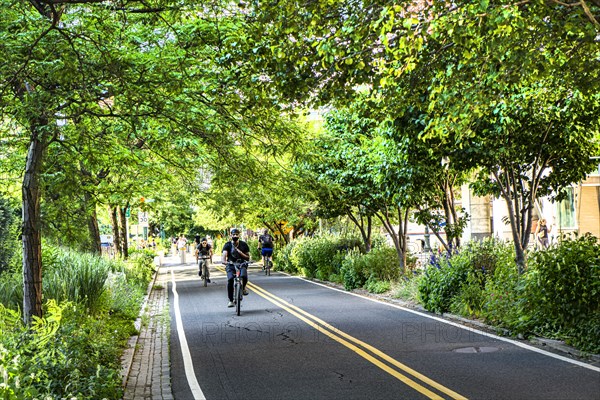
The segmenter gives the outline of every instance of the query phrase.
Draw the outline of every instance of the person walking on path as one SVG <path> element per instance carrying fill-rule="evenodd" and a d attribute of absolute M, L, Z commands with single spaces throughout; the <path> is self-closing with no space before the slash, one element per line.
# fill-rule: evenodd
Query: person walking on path
<path fill-rule="evenodd" d="M 551 228 L 547 226 L 546 219 L 541 219 L 538 224 L 536 230 L 536 235 L 539 243 L 543 249 L 545 249 L 549 247 L 549 240 L 548 236 L 551 230 Z"/>
<path fill-rule="evenodd" d="M 177 248 L 180 256 L 180 260 L 181 264 L 186 264 L 186 257 L 185 257 L 187 249 L 187 240 L 185 237 L 185 235 L 181 235 L 178 240 L 177 243 Z"/>

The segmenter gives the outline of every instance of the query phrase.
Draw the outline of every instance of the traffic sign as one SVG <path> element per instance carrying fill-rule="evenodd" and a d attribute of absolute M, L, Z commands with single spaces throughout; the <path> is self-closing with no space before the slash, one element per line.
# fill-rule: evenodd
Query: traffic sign
<path fill-rule="evenodd" d="M 138 215 L 138 225 L 142 227 L 148 227 L 148 213 L 146 212 L 139 212 Z"/>
<path fill-rule="evenodd" d="M 130 218 L 131 214 L 131 210 L 130 207 L 127 207 L 126 211 L 125 212 L 125 216 L 126 218 Z"/>

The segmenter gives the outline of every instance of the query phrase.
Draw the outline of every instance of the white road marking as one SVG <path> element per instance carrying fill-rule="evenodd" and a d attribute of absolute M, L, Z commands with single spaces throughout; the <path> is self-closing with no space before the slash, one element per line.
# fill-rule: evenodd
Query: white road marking
<path fill-rule="evenodd" d="M 172 280 L 172 291 L 174 295 L 174 310 L 176 321 L 177 331 L 181 348 L 182 356 L 184 363 L 184 367 L 187 380 L 194 399 L 195 400 L 207 400 L 203 393 L 197 380 L 195 374 L 192 360 L 184 330 L 179 305 L 179 296 L 176 287 L 176 282 L 173 269 L 171 270 Z"/>
<path fill-rule="evenodd" d="M 296 278 L 332 290 L 358 297 L 371 301 L 389 306 L 440 322 L 469 331 L 481 335 L 512 344 L 519 347 L 551 357 L 560 360 L 585 368 L 598 372 L 600 372 L 600 367 L 599 367 L 575 360 L 540 349 L 511 339 L 499 336 L 462 325 L 460 324 L 430 315 L 398 305 L 386 302 L 336 288 L 301 277 L 294 277 Z M 279 272 L 290 276 L 289 274 L 279 271 Z"/>

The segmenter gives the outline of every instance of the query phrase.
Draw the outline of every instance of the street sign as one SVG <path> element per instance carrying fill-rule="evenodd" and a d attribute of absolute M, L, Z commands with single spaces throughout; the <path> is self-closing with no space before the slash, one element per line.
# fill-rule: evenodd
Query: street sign
<path fill-rule="evenodd" d="M 126 218 L 130 218 L 131 214 L 131 210 L 130 207 L 127 207 L 125 212 L 125 216 Z"/>
<path fill-rule="evenodd" d="M 142 227 L 148 227 L 148 213 L 146 212 L 139 212 L 138 215 L 138 225 Z"/>

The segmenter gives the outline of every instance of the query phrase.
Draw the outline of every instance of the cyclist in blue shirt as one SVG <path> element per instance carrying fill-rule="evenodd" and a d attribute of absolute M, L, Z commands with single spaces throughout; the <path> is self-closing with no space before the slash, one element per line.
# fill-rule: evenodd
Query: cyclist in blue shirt
<path fill-rule="evenodd" d="M 237 228 L 233 228 L 230 233 L 231 237 L 231 241 L 228 241 L 224 246 L 222 252 L 222 262 L 226 264 L 227 280 L 227 290 L 229 302 L 227 307 L 233 307 L 234 305 L 233 301 L 234 279 L 236 272 L 235 267 L 230 263 L 249 261 L 250 257 L 250 250 L 248 244 L 244 241 L 240 240 L 240 232 Z M 241 273 L 243 284 L 243 294 L 246 295 L 248 294 L 246 287 L 248 280 L 247 269 L 247 265 L 241 269 Z"/>
<path fill-rule="evenodd" d="M 273 237 L 268 233 L 268 229 L 264 228 L 262 234 L 258 239 L 259 245 L 259 249 L 263 258 L 263 271 L 266 267 L 264 260 L 264 257 L 272 257 L 273 251 Z"/>

